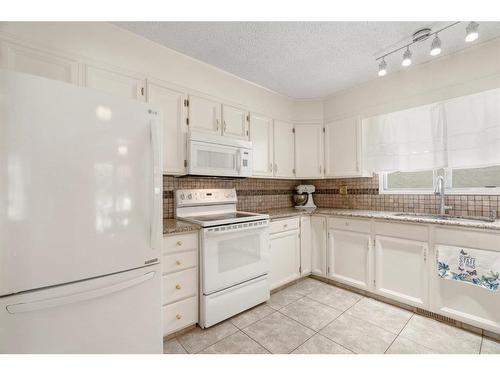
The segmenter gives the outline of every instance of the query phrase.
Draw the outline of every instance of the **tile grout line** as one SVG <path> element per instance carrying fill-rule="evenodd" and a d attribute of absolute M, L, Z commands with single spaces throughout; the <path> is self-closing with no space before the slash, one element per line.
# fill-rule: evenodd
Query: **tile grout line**
<path fill-rule="evenodd" d="M 413 313 L 396 335 L 395 337 L 390 344 L 386 349 L 384 352 L 385 355 L 389 349 L 394 343 L 408 324 L 414 315 L 414 313 Z"/>
<path fill-rule="evenodd" d="M 242 330 L 239 331 L 241 332 L 246 336 L 253 341 L 258 345 L 268 352 L 270 354 L 274 354 L 271 352 L 265 347 Z"/>

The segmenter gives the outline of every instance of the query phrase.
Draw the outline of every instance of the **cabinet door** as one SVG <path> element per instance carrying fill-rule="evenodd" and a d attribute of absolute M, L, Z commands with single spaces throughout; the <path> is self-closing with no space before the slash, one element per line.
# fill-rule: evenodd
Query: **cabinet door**
<path fill-rule="evenodd" d="M 186 105 L 187 96 L 184 92 L 175 90 L 155 84 L 148 83 L 148 102 L 153 104 L 160 109 L 162 118 L 163 130 L 163 169 L 165 174 L 175 174 L 173 175 L 185 174 L 186 146 L 187 127 L 186 120 L 187 116 Z"/>
<path fill-rule="evenodd" d="M 74 84 L 78 84 L 78 64 L 76 61 L 37 50 L 4 42 L 1 44 L 2 60 L 2 67 L 8 69 L 16 71 Z"/>
<path fill-rule="evenodd" d="M 281 121 L 275 121 L 274 124 L 274 177 L 291 178 L 295 178 L 294 152 L 295 154 L 294 145 L 294 131 L 293 124 Z"/>
<path fill-rule="evenodd" d="M 311 219 L 311 241 L 312 245 L 311 250 L 312 254 L 312 274 L 320 276 L 326 277 L 327 272 L 327 240 L 326 221 L 326 217 L 312 216 Z"/>
<path fill-rule="evenodd" d="M 427 265 L 427 258 L 428 246 L 425 242 L 382 236 L 376 236 L 375 261 L 375 291 L 379 294 L 416 307 L 427 307 L 428 276 Z"/>
<path fill-rule="evenodd" d="M 368 234 L 334 229 L 330 229 L 328 233 L 329 240 L 328 267 L 328 277 L 340 282 L 348 284 L 366 290 L 370 289 L 371 271 L 371 261 L 370 256 L 371 252 L 370 235 Z"/>
<path fill-rule="evenodd" d="M 250 117 L 250 139 L 253 145 L 253 176 L 273 176 L 273 119 L 261 115 L 251 114 Z"/>
<path fill-rule="evenodd" d="M 221 104 L 215 101 L 202 97 L 193 95 L 189 95 L 189 125 L 192 131 L 193 130 L 204 132 L 210 134 L 221 135 Z"/>
<path fill-rule="evenodd" d="M 301 276 L 305 276 L 311 274 L 312 258 L 311 249 L 312 245 L 311 232 L 311 216 L 302 216 L 300 219 L 300 272 Z"/>
<path fill-rule="evenodd" d="M 295 160 L 296 178 L 323 178 L 323 163 L 324 159 L 323 146 L 323 126 L 320 124 L 295 124 Z"/>
<path fill-rule="evenodd" d="M 145 100 L 145 79 L 109 70 L 87 65 L 86 70 L 86 86 L 95 89 L 106 92 L 113 95 L 125 98 L 143 101 Z"/>
<path fill-rule="evenodd" d="M 346 119 L 325 123 L 325 177 L 341 177 L 362 176 L 361 161 L 361 137 L 359 116 Z"/>
<path fill-rule="evenodd" d="M 277 233 L 270 236 L 271 263 L 270 280 L 270 286 L 271 290 L 297 279 L 300 277 L 299 268 L 300 259 L 299 256 L 299 231 L 297 230 L 283 232 Z"/>
<path fill-rule="evenodd" d="M 222 105 L 223 129 L 223 135 L 226 136 L 239 139 L 248 140 L 248 113 L 246 110 L 232 106 L 226 105 Z"/>

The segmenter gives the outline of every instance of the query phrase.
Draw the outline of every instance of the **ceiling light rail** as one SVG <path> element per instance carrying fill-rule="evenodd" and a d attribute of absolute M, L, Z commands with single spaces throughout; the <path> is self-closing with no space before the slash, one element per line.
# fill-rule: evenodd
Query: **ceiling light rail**
<path fill-rule="evenodd" d="M 404 68 L 412 64 L 412 53 L 410 49 L 411 46 L 417 43 L 423 42 L 433 35 L 434 37 L 431 44 L 430 53 L 431 56 L 438 56 L 441 52 L 441 40 L 438 35 L 440 33 L 445 30 L 457 25 L 461 23 L 461 21 L 457 21 L 435 31 L 433 31 L 429 28 L 424 28 L 416 31 L 412 36 L 412 41 L 409 43 L 388 52 L 375 59 L 377 62 L 381 60 L 379 64 L 378 75 L 384 77 L 387 73 L 387 64 L 385 60 L 386 57 L 402 50 L 405 50 L 403 54 L 403 58 L 401 63 Z M 479 24 L 473 21 L 466 26 L 466 32 L 465 41 L 470 42 L 475 41 L 479 35 L 478 30 Z"/>

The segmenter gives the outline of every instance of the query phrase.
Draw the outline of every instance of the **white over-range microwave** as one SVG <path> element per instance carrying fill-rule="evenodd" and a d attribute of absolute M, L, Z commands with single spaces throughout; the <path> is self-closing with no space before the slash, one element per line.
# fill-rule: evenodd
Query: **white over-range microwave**
<path fill-rule="evenodd" d="M 233 139 L 224 136 L 214 135 L 192 131 L 188 137 L 187 145 L 188 153 L 188 174 L 193 175 L 243 177 L 250 177 L 252 174 L 252 142 L 248 141 Z"/>

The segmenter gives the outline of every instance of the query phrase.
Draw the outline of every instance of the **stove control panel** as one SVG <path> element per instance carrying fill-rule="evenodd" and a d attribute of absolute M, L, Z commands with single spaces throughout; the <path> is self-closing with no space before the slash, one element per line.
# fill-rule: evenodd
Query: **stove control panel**
<path fill-rule="evenodd" d="M 237 203 L 237 198 L 236 191 L 233 187 L 232 189 L 180 189 L 175 191 L 175 205 L 178 207 L 188 206 L 207 205 Z"/>

